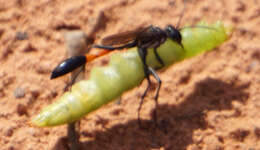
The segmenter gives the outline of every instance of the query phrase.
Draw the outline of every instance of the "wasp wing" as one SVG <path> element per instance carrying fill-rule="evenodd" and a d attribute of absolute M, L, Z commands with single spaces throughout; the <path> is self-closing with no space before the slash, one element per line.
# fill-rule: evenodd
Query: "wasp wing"
<path fill-rule="evenodd" d="M 141 27 L 137 28 L 133 30 L 120 33 L 111 35 L 106 37 L 103 40 L 102 38 L 101 44 L 105 46 L 111 46 L 120 45 L 124 45 L 129 43 L 135 40 L 138 36 L 139 35 L 143 32 L 147 30 L 150 27 Z"/>

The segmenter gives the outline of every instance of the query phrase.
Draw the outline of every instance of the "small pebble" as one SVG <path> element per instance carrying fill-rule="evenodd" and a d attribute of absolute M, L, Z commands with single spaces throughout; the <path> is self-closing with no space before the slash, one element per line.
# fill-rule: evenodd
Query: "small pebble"
<path fill-rule="evenodd" d="M 49 135 L 50 134 L 49 130 L 45 130 L 44 133 L 45 135 Z"/>
<path fill-rule="evenodd" d="M 0 56 L 1 59 L 5 59 L 8 58 L 9 55 L 13 53 L 13 50 L 11 45 L 6 46 L 4 49 L 3 47 L 1 58 Z"/>
<path fill-rule="evenodd" d="M 231 138 L 232 138 L 240 142 L 243 142 L 247 136 L 248 136 L 250 132 L 248 130 L 244 129 L 238 129 L 230 133 Z"/>
<path fill-rule="evenodd" d="M 31 52 L 36 51 L 36 48 L 30 43 L 26 43 L 26 45 L 22 48 L 22 52 Z"/>
<path fill-rule="evenodd" d="M 1 28 L 0 31 L 0 37 L 3 35 L 4 31 L 5 30 Z"/>
<path fill-rule="evenodd" d="M 14 97 L 17 99 L 24 98 L 25 96 L 26 90 L 24 88 L 18 87 L 17 87 L 14 92 Z"/>
<path fill-rule="evenodd" d="M 19 116 L 26 115 L 28 115 L 27 111 L 27 107 L 26 106 L 22 104 L 18 104 L 16 110 Z"/>
<path fill-rule="evenodd" d="M 51 99 L 55 98 L 58 94 L 57 91 L 47 91 L 49 92 L 45 92 L 42 96 L 43 99 Z"/>
<path fill-rule="evenodd" d="M 239 3 L 239 5 L 236 9 L 236 11 L 240 12 L 244 12 L 246 9 L 246 5 L 244 3 L 243 4 L 241 0 Z"/>
<path fill-rule="evenodd" d="M 11 128 L 7 129 L 5 133 L 4 132 L 5 136 L 10 137 L 13 135 L 14 128 L 13 127 L 9 127 Z"/>
<path fill-rule="evenodd" d="M 30 93 L 33 99 L 39 98 L 37 97 L 40 95 L 40 91 L 37 89 L 33 89 L 33 91 L 32 89 Z"/>
<path fill-rule="evenodd" d="M 51 66 L 51 64 L 46 62 L 42 62 L 42 63 L 36 66 L 36 72 L 40 74 L 48 74 L 52 72 L 52 70 L 50 69 L 53 69 L 49 66 Z"/>
<path fill-rule="evenodd" d="M 27 130 L 28 134 L 30 134 L 32 136 L 36 136 L 36 132 L 34 128 L 30 128 Z"/>
<path fill-rule="evenodd" d="M 258 140 L 260 137 L 260 128 L 259 127 L 255 127 L 254 130 L 254 134 Z"/>
<path fill-rule="evenodd" d="M 4 98 L 6 94 L 5 93 L 3 90 L 0 90 L 0 98 Z"/>
<path fill-rule="evenodd" d="M 7 87 L 8 86 L 14 82 L 15 80 L 15 76 L 9 76 L 5 78 L 2 80 L 2 85 L 1 86 Z"/>
<path fill-rule="evenodd" d="M 8 148 L 8 150 L 16 150 L 16 148 L 12 145 L 11 144 Z"/>
<path fill-rule="evenodd" d="M 15 36 L 17 40 L 24 40 L 28 39 L 28 35 L 27 32 L 22 32 L 18 31 L 16 34 L 16 36 Z"/>
<path fill-rule="evenodd" d="M 245 71 L 248 73 L 254 69 L 255 67 L 259 66 L 259 62 L 255 60 L 256 61 L 254 61 L 247 67 Z"/>

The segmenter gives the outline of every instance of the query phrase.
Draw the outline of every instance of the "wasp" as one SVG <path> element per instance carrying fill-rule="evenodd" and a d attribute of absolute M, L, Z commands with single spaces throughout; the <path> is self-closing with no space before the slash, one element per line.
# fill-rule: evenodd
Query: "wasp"
<path fill-rule="evenodd" d="M 167 37 L 168 38 L 178 43 L 182 48 L 183 46 L 181 42 L 182 38 L 180 31 L 176 28 L 171 25 L 166 26 L 164 30 L 156 26 L 151 25 L 147 27 L 141 27 L 131 31 L 128 31 L 117 34 L 111 35 L 106 37 L 101 41 L 101 45 L 92 45 L 93 48 L 105 49 L 99 53 L 95 55 L 91 54 L 87 54 L 85 55 L 72 57 L 64 61 L 53 70 L 51 77 L 51 79 L 56 78 L 70 72 L 87 63 L 93 60 L 98 57 L 102 56 L 112 51 L 117 50 L 121 50 L 127 48 L 138 47 L 138 53 L 141 59 L 143 65 L 143 69 L 146 80 L 147 79 L 148 83 L 147 87 L 141 97 L 141 101 L 138 110 L 138 120 L 140 123 L 140 111 L 145 97 L 151 85 L 150 74 L 158 81 L 158 85 L 154 99 L 156 103 L 157 108 L 160 88 L 162 82 L 155 70 L 155 69 L 147 65 L 146 61 L 146 57 L 148 53 L 148 49 L 152 49 L 155 55 L 157 60 L 163 67 L 164 63 L 157 52 L 157 48 L 166 41 Z M 154 117 L 155 123 L 157 118 L 155 114 Z"/>

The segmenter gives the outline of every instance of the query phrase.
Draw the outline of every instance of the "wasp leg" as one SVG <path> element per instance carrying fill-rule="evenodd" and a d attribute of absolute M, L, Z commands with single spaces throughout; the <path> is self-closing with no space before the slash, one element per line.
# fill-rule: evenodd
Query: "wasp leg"
<path fill-rule="evenodd" d="M 156 72 L 152 67 L 148 67 L 150 75 L 151 73 L 157 81 L 158 83 L 158 87 L 156 91 L 156 94 L 154 98 L 155 102 L 155 106 L 154 115 L 153 113 L 154 117 L 153 115 L 155 124 L 157 127 L 157 114 L 158 100 L 160 90 L 162 81 L 161 80 Z"/>
<path fill-rule="evenodd" d="M 146 60 L 147 50 L 144 48 L 138 48 L 138 51 L 139 55 L 141 58 L 143 65 L 145 78 L 147 79 L 148 83 L 147 87 L 141 97 L 141 99 L 138 109 L 138 122 L 140 129 L 141 127 L 140 113 L 143 103 L 143 101 L 150 87 L 151 81 L 150 82 L 149 71 L 147 63 L 146 65 Z"/>
<path fill-rule="evenodd" d="M 97 48 L 109 50 L 121 49 L 135 47 L 137 43 L 138 42 L 134 41 L 133 42 L 126 44 L 125 45 L 116 47 L 112 46 L 98 45 L 94 45 L 91 47 L 96 48 Z"/>
<path fill-rule="evenodd" d="M 69 90 L 70 88 L 71 90 L 71 86 L 75 83 L 75 81 L 80 73 L 83 71 L 84 71 L 85 65 L 83 65 L 78 72 L 76 72 L 74 76 L 72 78 L 70 82 L 64 87 L 63 91 L 65 92 Z"/>
<path fill-rule="evenodd" d="M 162 66 L 163 67 L 164 67 L 164 63 L 162 59 L 160 57 L 157 51 L 158 46 L 157 45 L 154 49 L 154 53 L 156 58 Z"/>

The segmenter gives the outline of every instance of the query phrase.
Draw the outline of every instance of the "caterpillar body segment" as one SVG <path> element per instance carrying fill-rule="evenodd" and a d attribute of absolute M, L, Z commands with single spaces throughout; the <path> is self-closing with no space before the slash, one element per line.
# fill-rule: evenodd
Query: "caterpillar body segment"
<path fill-rule="evenodd" d="M 140 84 L 144 78 L 143 65 L 136 48 L 132 48 L 125 52 L 119 52 L 112 55 L 108 66 L 102 67 L 96 67 L 92 69 L 89 80 L 80 81 L 80 82 L 73 85 L 71 91 L 65 93 L 55 102 L 43 110 L 37 117 L 32 120 L 32 124 L 40 127 L 49 126 L 54 126 L 72 122 L 78 120 L 87 114 L 99 108 L 103 105 L 108 103 L 115 99 L 125 92 Z M 212 49 L 218 46 L 226 40 L 228 39 L 232 31 L 231 27 L 225 27 L 222 23 L 218 22 L 212 25 L 209 25 L 210 28 L 214 28 L 216 30 L 212 30 L 204 28 L 186 28 L 181 31 L 183 48 L 179 44 L 168 39 L 167 41 L 158 48 L 158 53 L 166 67 L 184 59 L 194 56 L 198 54 Z M 150 66 L 154 68 L 160 68 L 161 65 L 156 58 L 152 50 L 148 50 L 147 63 Z M 205 22 L 198 25 L 206 26 Z"/>
<path fill-rule="evenodd" d="M 222 43 L 230 37 L 232 33 L 233 29 L 231 26 L 225 26 L 222 22 L 218 21 L 217 22 L 209 26 L 210 25 L 204 22 L 201 22 L 197 24 L 198 28 L 185 28 L 181 31 L 183 39 L 182 40 L 185 50 L 188 50 L 187 54 L 186 52 L 185 58 L 188 58 L 196 55 L 202 52 L 202 51 L 206 51 L 211 50 Z M 210 27 L 209 29 L 203 28 L 199 28 L 202 27 Z"/>

